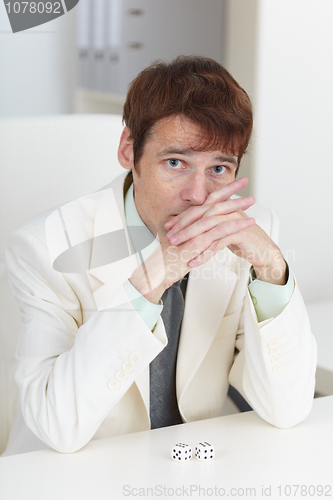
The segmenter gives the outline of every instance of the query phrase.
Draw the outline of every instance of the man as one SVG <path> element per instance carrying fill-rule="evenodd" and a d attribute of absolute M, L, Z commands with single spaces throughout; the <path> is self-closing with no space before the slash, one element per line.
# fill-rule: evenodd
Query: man
<path fill-rule="evenodd" d="M 121 137 L 118 156 L 120 164 L 129 171 L 98 192 L 32 219 L 13 234 L 7 253 L 7 261 L 14 293 L 23 315 L 23 324 L 17 351 L 18 369 L 16 374 L 25 426 L 21 423 L 21 438 L 12 437 L 7 452 L 27 451 L 47 445 L 61 452 L 76 451 L 93 439 L 218 416 L 221 412 L 229 384 L 235 387 L 262 418 L 278 427 L 290 427 L 304 419 L 311 409 L 316 361 L 316 349 L 301 296 L 293 276 L 276 244 L 277 222 L 272 212 L 254 205 L 254 199 L 234 196 L 247 182 L 246 178 L 236 179 L 241 160 L 246 151 L 252 130 L 252 111 L 248 96 L 223 67 L 210 59 L 182 56 L 170 64 L 158 63 L 146 69 L 131 84 L 124 110 L 125 128 Z"/>

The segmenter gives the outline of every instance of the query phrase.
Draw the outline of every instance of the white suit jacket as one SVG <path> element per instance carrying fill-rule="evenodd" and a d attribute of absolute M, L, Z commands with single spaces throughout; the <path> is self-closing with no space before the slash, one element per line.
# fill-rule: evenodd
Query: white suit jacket
<path fill-rule="evenodd" d="M 17 351 L 18 368 L 15 378 L 20 390 L 21 408 L 26 427 L 21 430 L 21 435 L 31 432 L 50 447 L 62 452 L 77 451 L 90 440 L 149 429 L 149 364 L 168 343 L 161 316 L 154 330 L 150 331 L 128 299 L 123 286 L 139 263 L 134 254 L 112 263 L 101 255 L 97 237 L 122 228 L 130 247 L 124 212 L 124 185 L 126 172 L 101 191 L 35 217 L 12 234 L 7 253 L 7 262 L 12 288 L 23 316 L 22 326 Z M 227 393 L 229 382 L 240 392 L 259 415 L 269 423 L 282 428 L 294 426 L 309 414 L 313 400 L 316 359 L 316 347 L 302 298 L 296 284 L 291 301 L 279 316 L 259 323 L 247 288 L 249 279 L 249 263 L 225 249 L 205 264 L 190 272 L 178 353 L 176 379 L 178 404 L 184 422 L 219 416 Z M 54 261 L 70 247 L 85 242 L 81 265 L 90 269 L 77 272 L 54 270 Z M 276 240 L 277 220 L 271 212 L 255 205 L 248 212 L 272 238 Z M 126 371 L 127 380 L 118 380 L 119 370 Z"/>

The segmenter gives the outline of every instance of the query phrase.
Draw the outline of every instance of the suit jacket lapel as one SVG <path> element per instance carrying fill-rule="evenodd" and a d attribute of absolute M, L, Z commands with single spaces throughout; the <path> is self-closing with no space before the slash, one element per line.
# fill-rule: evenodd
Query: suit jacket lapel
<path fill-rule="evenodd" d="M 186 293 L 186 299 L 178 352 L 177 367 L 177 398 L 181 408 L 181 398 L 188 385 L 205 356 L 213 340 L 220 323 L 224 315 L 237 280 L 237 275 L 231 267 L 235 256 L 226 248 L 219 255 L 219 260 L 215 257 L 202 266 L 190 272 Z"/>
<path fill-rule="evenodd" d="M 132 273 L 138 264 L 134 249 L 131 242 L 127 228 L 124 209 L 124 183 L 128 173 L 126 172 L 119 176 L 102 190 L 101 198 L 95 213 L 94 228 L 94 236 L 92 245 L 91 264 L 88 274 L 98 279 L 101 285 L 100 287 L 94 287 L 95 291 L 93 293 L 97 309 L 99 309 L 110 293 L 118 288 Z M 116 247 L 121 245 L 121 253 L 115 261 L 112 257 Z M 115 231 L 119 236 L 119 244 L 115 243 L 110 237 Z M 107 262 L 108 254 L 110 258 L 114 262 Z M 102 286 L 109 281 L 107 289 Z M 112 277 L 112 284 L 110 281 Z"/>
<path fill-rule="evenodd" d="M 126 222 L 124 208 L 124 196 L 129 186 L 126 179 L 128 174 L 127 172 L 119 176 L 112 182 L 103 189 L 104 193 L 97 208 L 95 216 L 94 235 L 97 238 L 101 235 L 105 234 L 111 230 L 110 223 L 114 218 L 113 208 L 110 204 L 110 195 L 114 196 L 121 222 L 121 227 L 124 231 L 124 236 L 126 241 L 125 258 L 119 261 L 92 268 L 88 270 L 88 275 L 90 282 L 94 281 L 94 289 L 93 294 L 97 309 L 101 308 L 103 304 L 114 290 L 115 291 L 125 280 L 129 278 L 138 265 L 138 261 L 132 244 L 129 235 Z M 149 367 L 147 367 L 135 381 L 135 383 L 140 393 L 147 412 L 147 428 L 149 428 Z M 98 262 L 100 249 L 94 238 L 92 252 L 91 263 Z M 164 328 L 163 325 L 157 325 L 156 328 Z M 100 286 L 95 285 L 99 282 Z"/>

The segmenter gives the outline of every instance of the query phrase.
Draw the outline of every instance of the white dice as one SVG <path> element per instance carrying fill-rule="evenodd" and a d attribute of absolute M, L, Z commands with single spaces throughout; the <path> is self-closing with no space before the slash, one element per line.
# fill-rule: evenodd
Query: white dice
<path fill-rule="evenodd" d="M 190 446 L 186 444 L 182 443 L 175 444 L 172 450 L 172 458 L 174 461 L 181 462 L 185 462 L 189 461 L 192 457 L 192 450 Z"/>
<path fill-rule="evenodd" d="M 200 442 L 195 448 L 195 454 L 196 458 L 200 461 L 208 461 L 213 460 L 213 459 L 215 455 L 215 451 L 214 446 L 207 442 Z"/>

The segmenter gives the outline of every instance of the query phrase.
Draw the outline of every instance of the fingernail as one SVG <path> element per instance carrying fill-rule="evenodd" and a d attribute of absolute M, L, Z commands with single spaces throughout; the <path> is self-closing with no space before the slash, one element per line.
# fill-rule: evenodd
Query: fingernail
<path fill-rule="evenodd" d="M 176 234 L 172 234 L 169 240 L 171 243 L 176 243 L 178 240 L 178 235 Z"/>

